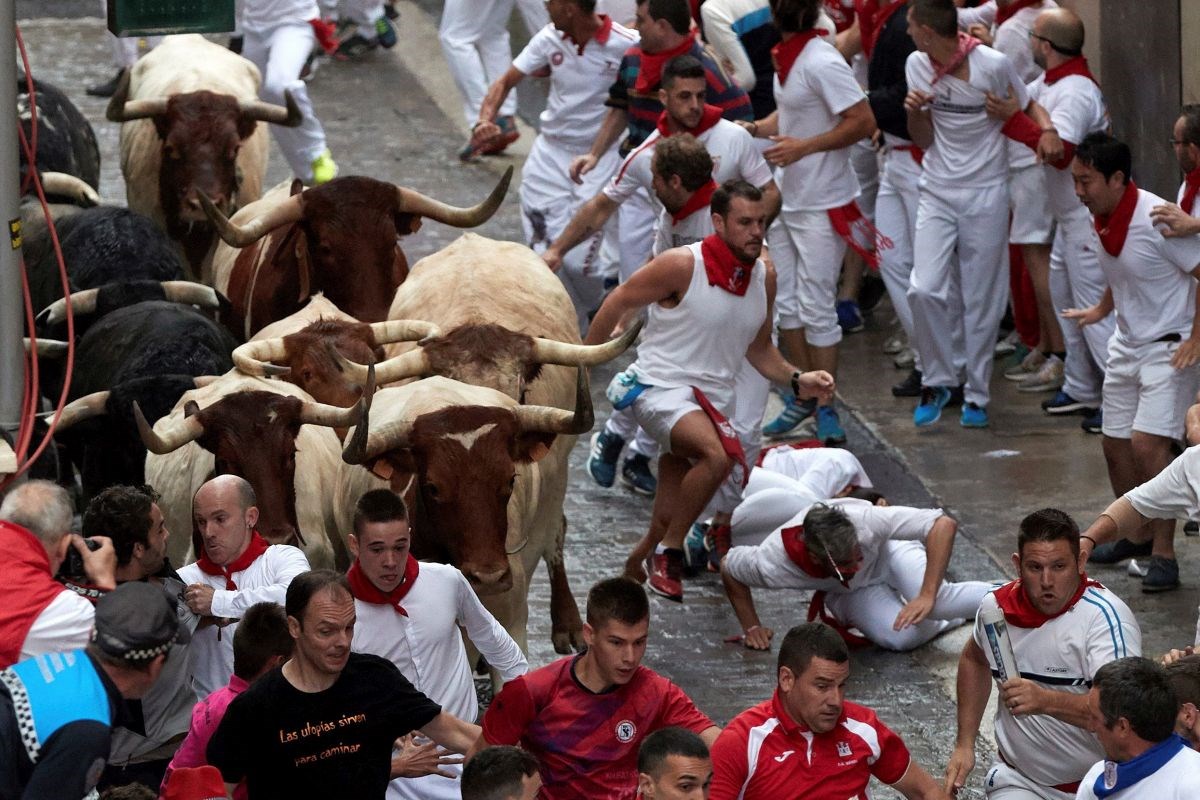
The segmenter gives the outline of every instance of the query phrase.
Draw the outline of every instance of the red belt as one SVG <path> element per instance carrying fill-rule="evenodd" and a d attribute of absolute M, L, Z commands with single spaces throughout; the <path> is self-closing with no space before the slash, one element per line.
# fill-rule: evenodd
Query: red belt
<path fill-rule="evenodd" d="M 1076 793 L 1082 781 L 1075 781 L 1074 782 L 1064 783 L 1047 787 L 1062 792 L 1072 794 Z M 1011 764 L 1005 757 L 1003 753 L 998 750 L 997 753 L 1001 761 L 1011 768 L 1019 772 L 1021 771 Z"/>
<path fill-rule="evenodd" d="M 912 144 L 906 145 L 897 145 L 892 147 L 893 150 L 909 152 L 914 161 L 919 165 L 922 164 L 924 154 L 924 150 Z"/>

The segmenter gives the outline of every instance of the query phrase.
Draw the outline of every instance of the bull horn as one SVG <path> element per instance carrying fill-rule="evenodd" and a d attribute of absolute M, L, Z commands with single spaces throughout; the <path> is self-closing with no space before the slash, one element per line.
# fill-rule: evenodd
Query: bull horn
<path fill-rule="evenodd" d="M 470 208 L 459 208 L 434 200 L 411 189 L 397 186 L 398 211 L 417 215 L 453 226 L 463 228 L 475 227 L 488 220 L 495 212 L 504 198 L 513 173 L 513 167 L 509 166 L 504 175 L 486 200 Z"/>
<path fill-rule="evenodd" d="M 64 357 L 68 349 L 68 343 L 63 341 L 40 338 L 36 340 L 36 355 L 40 358 L 60 358 Z M 27 353 L 30 351 L 30 340 L 24 337 L 24 346 Z"/>
<path fill-rule="evenodd" d="M 132 404 L 135 420 L 141 440 L 149 452 L 160 455 L 168 454 L 203 435 L 204 425 L 198 415 L 191 415 L 171 425 L 161 434 L 157 433 L 147 421 L 137 402 Z"/>
<path fill-rule="evenodd" d="M 38 314 L 38 322 L 47 325 L 58 325 L 66 322 L 68 304 L 73 316 L 77 317 L 94 313 L 96 309 L 99 289 L 87 289 L 72 293 L 69 299 L 61 298 L 45 308 Z"/>
<path fill-rule="evenodd" d="M 76 424 L 90 418 L 103 415 L 107 413 L 106 405 L 112 392 L 106 390 L 89 394 L 74 400 L 64 407 L 59 417 L 56 431 L 61 431 L 71 427 Z"/>
<path fill-rule="evenodd" d="M 582 434 L 591 429 L 594 423 L 594 416 L 585 368 L 581 366 L 577 368 L 577 379 L 575 409 L 571 411 L 547 406 L 519 406 L 512 409 L 522 430 L 574 435 Z"/>
<path fill-rule="evenodd" d="M 222 376 L 212 375 L 208 375 L 204 376 L 197 376 L 193 378 L 193 383 L 196 389 L 204 388 L 212 384 L 221 379 Z"/>
<path fill-rule="evenodd" d="M 45 195 L 57 195 L 71 198 L 79 205 L 85 207 L 93 207 L 101 204 L 101 199 L 95 189 L 78 177 L 67 173 L 47 171 L 40 173 L 40 179 Z"/>
<path fill-rule="evenodd" d="M 284 106 L 259 101 L 243 99 L 239 100 L 239 108 L 242 116 L 256 120 L 294 128 L 301 124 L 303 117 L 298 105 L 290 90 L 285 90 L 284 94 L 285 102 Z"/>
<path fill-rule="evenodd" d="M 433 371 L 427 353 L 423 349 L 417 348 L 374 365 L 376 381 L 381 384 L 393 383 L 407 378 L 428 375 Z M 366 380 L 367 366 L 351 361 L 335 349 L 332 355 L 346 373 L 354 382 L 362 383 Z"/>
<path fill-rule="evenodd" d="M 193 305 L 203 308 L 218 309 L 220 305 L 217 293 L 212 287 L 191 281 L 161 281 L 160 285 L 163 291 L 165 299 L 171 302 L 182 304 Z"/>
<path fill-rule="evenodd" d="M 128 101 L 131 73 L 130 69 L 125 69 L 111 98 L 106 109 L 106 117 L 109 121 L 119 123 L 142 119 L 165 113 L 168 101 L 166 97 Z"/>
<path fill-rule="evenodd" d="M 369 366 L 367 378 L 362 395 L 354 406 L 347 408 L 309 401 L 303 402 L 300 417 L 301 423 L 319 425 L 334 428 L 348 428 L 355 423 L 370 405 L 375 389 L 375 378 L 373 366 Z"/>
<path fill-rule="evenodd" d="M 222 240 L 232 247 L 242 248 L 256 242 L 274 230 L 288 224 L 299 222 L 303 217 L 303 194 L 292 195 L 243 225 L 234 224 L 221 212 L 203 192 L 198 192 L 199 199 L 206 214 L 213 224 Z"/>
<path fill-rule="evenodd" d="M 276 359 L 286 358 L 287 353 L 283 338 L 272 338 L 274 339 L 253 340 L 238 347 L 232 352 L 232 360 L 239 371 L 247 375 L 263 377 L 284 375 L 291 371 L 290 367 L 276 365 L 270 362 Z"/>
<path fill-rule="evenodd" d="M 640 319 L 636 324 L 628 329 L 619 337 L 602 344 L 589 346 L 580 344 L 572 344 L 538 337 L 534 341 L 534 361 L 544 364 L 555 364 L 569 366 L 585 366 L 590 367 L 606 363 L 623 353 L 634 343 L 644 323 Z"/>
<path fill-rule="evenodd" d="M 421 320 L 386 320 L 386 321 L 371 323 L 370 327 L 378 345 L 400 342 L 415 341 L 421 341 L 441 336 L 440 328 L 434 323 Z"/>

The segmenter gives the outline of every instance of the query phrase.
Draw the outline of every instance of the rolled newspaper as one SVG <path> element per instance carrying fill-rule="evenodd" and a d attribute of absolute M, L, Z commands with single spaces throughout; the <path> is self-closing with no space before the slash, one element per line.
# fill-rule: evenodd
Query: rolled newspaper
<path fill-rule="evenodd" d="M 998 608 L 980 610 L 980 616 L 999 676 L 999 681 L 1002 683 L 1012 678 L 1019 677 L 1019 673 L 1011 640 L 1007 627 L 1003 611 Z"/>

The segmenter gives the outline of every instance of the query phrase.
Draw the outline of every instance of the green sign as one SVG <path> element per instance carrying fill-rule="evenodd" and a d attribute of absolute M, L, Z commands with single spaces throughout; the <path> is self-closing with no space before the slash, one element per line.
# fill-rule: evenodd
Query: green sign
<path fill-rule="evenodd" d="M 108 29 L 117 36 L 164 35 L 186 33 L 216 33 L 233 31 L 235 26 L 235 0 L 107 0 Z"/>

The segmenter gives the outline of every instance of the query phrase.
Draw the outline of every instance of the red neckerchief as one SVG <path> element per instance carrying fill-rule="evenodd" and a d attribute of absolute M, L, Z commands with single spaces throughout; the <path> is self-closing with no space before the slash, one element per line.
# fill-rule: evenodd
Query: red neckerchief
<path fill-rule="evenodd" d="M 568 33 L 562 33 L 563 40 L 569 41 L 576 46 L 578 55 L 583 55 L 585 48 L 589 41 L 594 40 L 600 45 L 604 45 L 607 41 L 611 32 L 613 22 L 610 16 L 601 14 L 599 16 L 601 20 L 601 25 L 592 38 L 583 42 L 578 42 Z"/>
<path fill-rule="evenodd" d="M 781 529 L 781 536 L 788 558 L 802 571 L 813 578 L 837 580 L 836 576 L 830 572 L 827 565 L 813 560 L 806 546 L 803 525 L 799 525 L 788 528 Z M 837 581 L 848 588 L 849 580 Z"/>
<path fill-rule="evenodd" d="M 748 482 L 750 471 L 741 442 L 736 432 L 725 416 L 717 409 L 699 388 L 692 387 L 695 399 L 710 420 L 713 425 L 722 447 L 727 456 L 743 471 L 740 481 L 743 490 Z"/>
<path fill-rule="evenodd" d="M 812 40 L 828 34 L 827 30 L 815 28 L 804 32 L 795 34 L 788 39 L 780 42 L 771 49 L 771 55 L 781 86 L 785 84 L 789 73 L 795 62 L 807 44 Z"/>
<path fill-rule="evenodd" d="M 1049 86 L 1061 79 L 1071 75 L 1079 75 L 1087 78 L 1098 86 L 1098 82 L 1090 70 L 1086 57 L 1082 56 L 1076 56 L 1055 67 L 1047 69 L 1044 74 L 1045 85 Z"/>
<path fill-rule="evenodd" d="M 1200 190 L 1200 166 L 1187 173 L 1185 180 L 1185 192 L 1180 202 L 1180 206 L 1184 212 L 1190 215 L 1192 214 L 1195 201 Z"/>
<path fill-rule="evenodd" d="M 1122 196 L 1112 213 L 1108 215 L 1095 215 L 1094 224 L 1104 249 L 1110 256 L 1117 257 L 1122 251 L 1138 198 L 1138 190 L 1134 181 L 1129 180 Z"/>
<path fill-rule="evenodd" d="M 1020 578 L 1001 587 L 994 592 L 998 606 L 1004 614 L 1006 624 L 1022 628 L 1036 628 L 1065 613 L 1075 606 L 1087 588 L 1093 586 L 1103 588 L 1101 584 L 1089 578 L 1084 574 L 1075 593 L 1058 613 L 1051 615 L 1046 615 L 1035 607 L 1023 589 Z"/>
<path fill-rule="evenodd" d="M 906 0 L 882 0 L 886 4 L 881 7 L 880 0 L 856 0 L 856 13 L 859 21 L 862 47 L 865 56 L 870 59 L 878 39 L 878 35 L 894 12 L 906 5 Z"/>
<path fill-rule="evenodd" d="M 709 285 L 715 286 L 738 296 L 744 296 L 749 286 L 754 264 L 746 265 L 734 256 L 725 242 L 717 234 L 711 234 L 702 240 L 701 253 Z"/>
<path fill-rule="evenodd" d="M 677 212 L 672 214 L 672 223 L 677 224 L 694 213 L 710 205 L 711 198 L 717 187 L 716 182 L 711 179 L 706 184 L 694 191 L 682 208 Z M 744 290 L 739 294 L 744 294 Z"/>
<path fill-rule="evenodd" d="M 195 564 L 205 573 L 214 576 L 224 576 L 227 590 L 237 590 L 237 586 L 233 580 L 231 575 L 245 570 L 269 548 L 269 544 L 255 529 L 252 533 L 250 542 L 241 555 L 228 565 L 224 566 L 218 565 L 209 559 L 206 552 L 203 552 Z"/>
<path fill-rule="evenodd" d="M 834 24 L 836 33 L 841 33 L 849 29 L 854 22 L 856 7 L 847 8 L 841 0 L 824 0 L 823 5 L 827 15 Z"/>
<path fill-rule="evenodd" d="M 695 32 L 690 30 L 684 41 L 675 48 L 657 53 L 648 53 L 641 50 L 639 71 L 634 86 L 635 91 L 644 95 L 658 89 L 661 79 L 662 69 L 669 60 L 677 56 L 689 53 L 695 43 Z"/>
<path fill-rule="evenodd" d="M 386 594 L 373 585 L 362 571 L 357 560 L 351 565 L 347 577 L 353 597 L 364 602 L 379 605 L 390 605 L 398 613 L 404 616 L 409 616 L 406 610 L 402 607 L 401 602 L 412 588 L 419 574 L 419 562 L 409 553 L 404 575 L 399 585 Z"/>
<path fill-rule="evenodd" d="M 1035 6 L 1041 4 L 1042 0 L 1014 0 L 1008 5 L 1002 8 L 997 3 L 997 11 L 995 21 L 996 28 L 998 28 L 1006 21 L 1023 9 Z"/>
<path fill-rule="evenodd" d="M 943 77 L 956 71 L 967 59 L 971 51 L 981 44 L 980 40 L 960 31 L 957 38 L 956 51 L 948 62 L 943 65 L 930 56 L 930 60 L 934 67 L 935 74 L 931 82 L 931 86 L 935 84 Z"/>
<path fill-rule="evenodd" d="M 705 104 L 701 119 L 694 128 L 681 129 L 678 133 L 688 133 L 694 136 L 698 137 L 716 125 L 722 118 L 723 111 L 720 107 L 709 104 Z M 662 137 L 669 137 L 674 135 L 669 128 L 667 111 L 662 111 L 658 119 L 656 128 Z"/>

